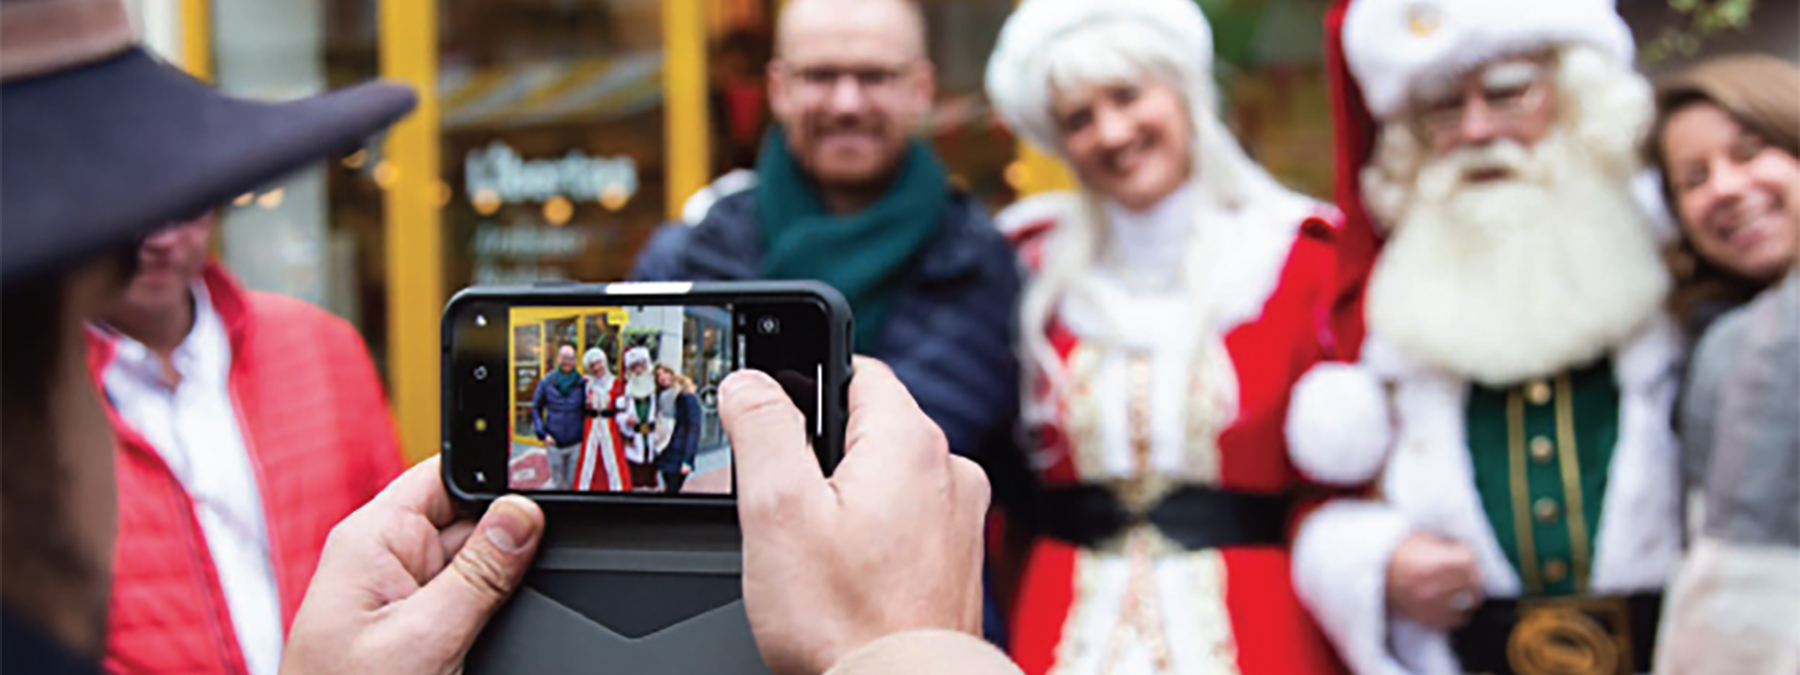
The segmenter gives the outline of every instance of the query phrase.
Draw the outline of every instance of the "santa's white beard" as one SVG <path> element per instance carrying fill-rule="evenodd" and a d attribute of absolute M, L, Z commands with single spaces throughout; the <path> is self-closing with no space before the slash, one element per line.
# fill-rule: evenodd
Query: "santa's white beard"
<path fill-rule="evenodd" d="M 645 398 L 656 394 L 656 385 L 654 375 L 648 372 L 632 375 L 627 378 L 625 393 L 632 398 Z"/>
<path fill-rule="evenodd" d="M 1423 168 L 1374 270 L 1366 300 L 1371 333 L 1413 357 L 1486 385 L 1503 386 L 1584 364 L 1602 356 L 1646 324 L 1657 313 L 1669 285 L 1649 220 L 1633 199 L 1630 179 L 1603 168 L 1622 164 L 1602 160 L 1557 132 L 1527 151 L 1513 145 L 1448 156 Z M 1514 179 L 1478 184 L 1460 180 L 1467 166 L 1512 166 Z"/>

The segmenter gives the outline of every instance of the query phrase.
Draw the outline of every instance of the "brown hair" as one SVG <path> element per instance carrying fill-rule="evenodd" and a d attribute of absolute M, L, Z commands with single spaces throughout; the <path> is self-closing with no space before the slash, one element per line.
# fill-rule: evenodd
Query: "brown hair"
<path fill-rule="evenodd" d="M 1699 103 L 1716 106 L 1749 132 L 1794 157 L 1800 158 L 1800 67 L 1772 57 L 1759 55 L 1731 55 L 1713 58 L 1659 79 L 1656 84 L 1657 115 L 1646 143 L 1646 158 L 1662 173 L 1662 193 L 1673 215 L 1680 221 L 1678 203 L 1670 178 L 1663 138 L 1669 119 L 1677 112 Z M 1666 247 L 1665 257 L 1677 283 L 1669 298 L 1669 308 L 1693 336 L 1700 334 L 1721 312 L 1750 300 L 1771 282 L 1743 277 L 1701 257 L 1682 228 L 1678 237 Z"/>
<path fill-rule="evenodd" d="M 75 457 L 113 462 L 111 448 L 66 448 L 72 440 L 58 436 L 57 408 L 51 403 L 61 388 L 91 386 L 89 382 L 65 379 L 69 360 L 86 357 L 81 347 L 67 344 L 72 325 L 69 288 L 79 270 L 59 269 L 36 277 L 6 282 L 0 295 L 0 414 L 6 421 L 0 428 L 0 499 L 0 588 L 10 609 L 20 611 L 41 624 L 58 608 L 92 599 L 96 604 L 85 616 L 102 620 L 91 632 L 103 637 L 109 570 L 95 566 L 74 521 L 66 462 Z M 109 261 L 114 293 L 121 293 L 135 272 L 139 254 L 136 242 L 92 258 Z"/>
<path fill-rule="evenodd" d="M 689 377 L 670 366 L 660 363 L 655 365 L 654 369 L 657 373 L 661 373 L 665 372 L 669 374 L 674 387 L 680 391 L 686 393 L 695 393 L 697 389 L 695 382 Z"/>

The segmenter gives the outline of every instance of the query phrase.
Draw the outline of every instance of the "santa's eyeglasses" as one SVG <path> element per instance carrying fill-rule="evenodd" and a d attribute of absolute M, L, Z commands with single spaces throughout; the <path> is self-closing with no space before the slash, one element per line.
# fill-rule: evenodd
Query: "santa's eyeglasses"
<path fill-rule="evenodd" d="M 1519 127 L 1527 120 L 1541 112 L 1554 85 L 1554 69 L 1549 56 L 1505 60 L 1486 65 L 1461 76 L 1448 79 L 1436 88 L 1426 90 L 1415 96 L 1412 108 L 1415 131 L 1425 140 L 1434 141 L 1459 137 L 1466 129 L 1471 115 L 1480 115 L 1492 128 L 1502 131 Z"/>

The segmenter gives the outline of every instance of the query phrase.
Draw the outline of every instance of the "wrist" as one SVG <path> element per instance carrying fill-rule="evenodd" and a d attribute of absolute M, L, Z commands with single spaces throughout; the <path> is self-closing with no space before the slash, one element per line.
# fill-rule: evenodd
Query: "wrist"
<path fill-rule="evenodd" d="M 996 648 L 977 637 L 964 632 L 942 629 L 918 629 L 890 633 L 865 642 L 845 652 L 823 672 L 829 675 L 898 675 L 902 673 L 947 672 L 1018 673 L 1018 667 Z"/>

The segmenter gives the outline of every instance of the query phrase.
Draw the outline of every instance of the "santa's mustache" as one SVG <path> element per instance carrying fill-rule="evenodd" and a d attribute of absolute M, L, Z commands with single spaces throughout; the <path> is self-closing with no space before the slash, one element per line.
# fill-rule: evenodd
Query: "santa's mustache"
<path fill-rule="evenodd" d="M 1517 181 L 1542 185 L 1548 178 L 1548 171 L 1538 156 L 1521 144 L 1510 140 L 1501 140 L 1482 145 L 1457 148 L 1443 157 L 1429 163 L 1421 170 L 1417 184 L 1419 196 L 1428 201 L 1442 202 L 1465 190 Z"/>

